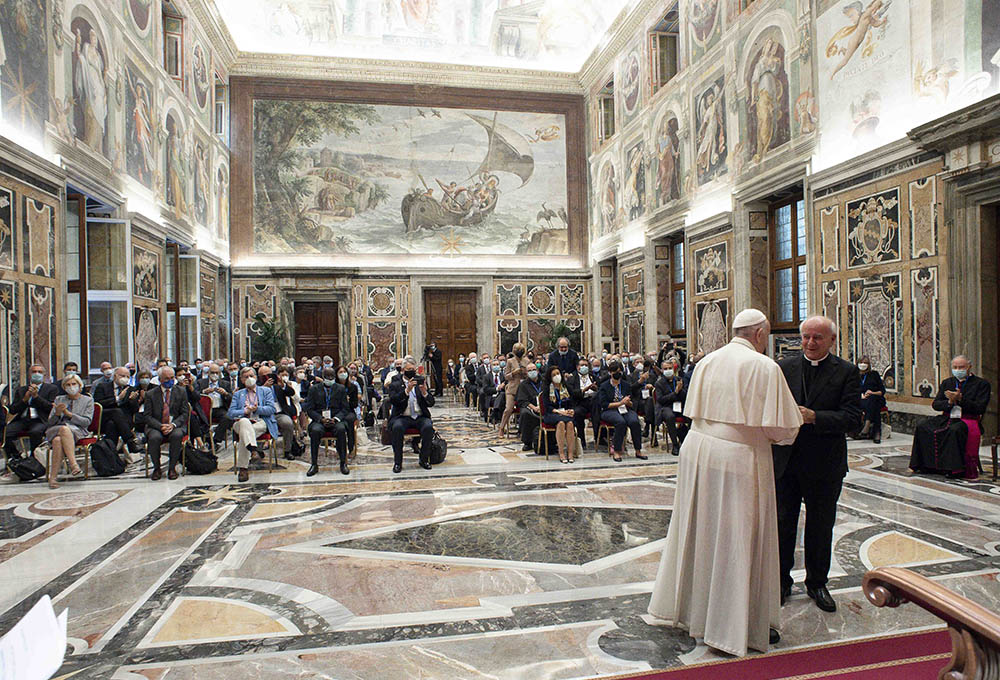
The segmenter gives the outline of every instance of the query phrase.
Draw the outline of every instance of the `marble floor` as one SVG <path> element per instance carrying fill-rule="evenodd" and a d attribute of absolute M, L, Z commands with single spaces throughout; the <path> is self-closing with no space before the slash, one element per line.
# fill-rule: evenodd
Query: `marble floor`
<path fill-rule="evenodd" d="M 391 474 L 391 450 L 372 443 L 361 444 L 349 477 L 340 476 L 331 456 L 318 476 L 306 479 L 304 462 L 282 460 L 283 470 L 253 470 L 250 483 L 239 485 L 229 471 L 153 483 L 142 478 L 141 463 L 119 478 L 67 482 L 52 492 L 41 482 L 0 486 L 0 634 L 43 594 L 50 594 L 57 611 L 68 608 L 70 648 L 60 677 L 142 680 L 240 678 L 349 678 L 500 679 L 591 678 L 715 660 L 720 657 L 681 632 L 652 624 L 645 611 L 671 513 L 677 460 L 664 449 L 647 448 L 648 461 L 628 457 L 620 464 L 589 450 L 573 466 L 523 453 L 517 439 L 505 439 L 454 404 L 434 410 L 450 447 L 446 462 L 426 472 L 408 452 L 402 475 Z M 1000 598 L 1000 486 L 909 475 L 906 468 L 910 439 L 898 434 L 880 444 L 850 442 L 850 471 L 840 503 L 831 589 L 840 606 L 837 614 L 820 613 L 799 585 L 784 609 L 781 650 L 936 627 L 939 622 L 912 605 L 890 610 L 870 607 L 859 588 L 863 572 L 878 565 L 906 565 L 993 609 Z"/>

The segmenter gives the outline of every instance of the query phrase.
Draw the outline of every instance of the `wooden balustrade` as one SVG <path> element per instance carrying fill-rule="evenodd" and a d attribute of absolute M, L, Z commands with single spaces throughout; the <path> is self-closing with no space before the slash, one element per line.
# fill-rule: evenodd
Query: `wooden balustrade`
<path fill-rule="evenodd" d="M 913 603 L 943 620 L 948 626 L 952 642 L 952 655 L 948 665 L 939 672 L 939 680 L 1000 680 L 1000 616 L 976 603 L 949 590 L 938 583 L 907 569 L 892 567 L 871 570 L 864 576 L 862 588 L 868 600 L 877 607 L 896 607 L 907 602 Z"/>

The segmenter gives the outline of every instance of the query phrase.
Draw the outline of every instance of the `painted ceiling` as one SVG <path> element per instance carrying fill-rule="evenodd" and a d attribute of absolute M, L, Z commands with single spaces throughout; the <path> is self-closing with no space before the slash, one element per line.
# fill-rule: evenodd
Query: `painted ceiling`
<path fill-rule="evenodd" d="M 576 73 L 603 38 L 609 26 L 630 0 L 216 0 L 217 6 L 240 50 L 252 52 L 447 63 L 480 66 L 497 66 Z"/>

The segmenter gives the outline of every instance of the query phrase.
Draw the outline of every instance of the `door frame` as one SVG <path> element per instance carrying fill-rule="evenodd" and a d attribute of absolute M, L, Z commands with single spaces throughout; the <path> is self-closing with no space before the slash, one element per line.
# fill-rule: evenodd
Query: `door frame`
<path fill-rule="evenodd" d="M 493 355 L 495 342 L 492 330 L 494 315 L 492 306 L 494 285 L 492 276 L 464 276 L 457 280 L 454 274 L 446 275 L 414 275 L 411 279 L 411 299 L 413 303 L 410 310 L 412 337 L 411 348 L 422 348 L 426 345 L 425 331 L 424 290 L 444 290 L 457 289 L 477 291 L 476 346 L 477 352 L 486 351 Z"/>

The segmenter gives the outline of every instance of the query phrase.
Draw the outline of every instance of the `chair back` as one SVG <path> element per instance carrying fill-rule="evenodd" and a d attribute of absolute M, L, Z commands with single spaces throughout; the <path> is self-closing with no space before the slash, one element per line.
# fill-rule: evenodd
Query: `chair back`
<path fill-rule="evenodd" d="M 541 392 L 537 397 L 537 402 L 539 410 L 539 419 L 543 418 L 545 414 L 544 405 L 544 400 Z"/>
<path fill-rule="evenodd" d="M 206 395 L 202 395 L 199 400 L 199 404 L 204 414 L 206 419 L 210 426 L 213 424 L 212 419 L 212 404 L 211 397 Z"/>
<path fill-rule="evenodd" d="M 101 428 L 102 408 L 100 403 L 95 402 L 93 414 L 91 422 L 88 428 L 88 430 L 96 436 L 100 435 Z"/>

